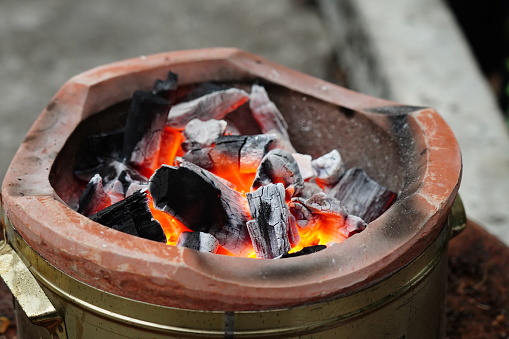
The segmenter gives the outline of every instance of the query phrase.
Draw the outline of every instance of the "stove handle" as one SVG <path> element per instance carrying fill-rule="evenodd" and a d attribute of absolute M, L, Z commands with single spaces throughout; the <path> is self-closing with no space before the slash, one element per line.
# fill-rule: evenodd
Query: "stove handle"
<path fill-rule="evenodd" d="M 2 225 L 4 236 L 0 243 L 0 276 L 3 280 L 13 295 L 18 304 L 31 322 L 35 325 L 41 326 L 47 329 L 52 339 L 68 339 L 64 321 L 57 311 L 28 268 L 21 258 L 10 245 L 6 242 L 6 217 L 2 206 L 0 204 L 0 222 Z"/>
<path fill-rule="evenodd" d="M 451 233 L 450 239 L 454 238 L 466 229 L 467 219 L 465 209 L 461 198 L 459 194 L 458 194 L 455 199 L 452 206 L 447 220 Z"/>

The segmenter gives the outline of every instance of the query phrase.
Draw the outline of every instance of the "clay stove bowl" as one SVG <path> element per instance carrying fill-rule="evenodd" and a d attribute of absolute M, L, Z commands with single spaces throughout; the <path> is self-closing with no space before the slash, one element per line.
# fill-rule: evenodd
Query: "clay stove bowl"
<path fill-rule="evenodd" d="M 461 171 L 460 151 L 452 132 L 441 117 L 432 109 L 406 106 L 362 95 L 270 62 L 257 56 L 233 49 L 205 49 L 165 53 L 118 62 L 93 69 L 72 78 L 62 87 L 34 124 L 13 160 L 2 187 L 2 200 L 7 216 L 26 242 L 51 264 L 72 277 L 104 291 L 153 304 L 200 310 L 254 310 L 287 307 L 354 292 L 390 275 L 416 258 L 435 238 L 442 228 L 458 189 Z M 71 173 L 79 142 L 87 135 L 119 126 L 124 116 L 126 102 L 135 90 L 149 90 L 155 79 L 164 79 L 169 70 L 179 74 L 181 85 L 212 81 L 250 84 L 254 80 L 262 82 L 288 121 L 291 139 L 297 150 L 316 157 L 338 147 L 349 167 L 362 166 L 372 178 L 400 194 L 394 205 L 365 230 L 342 243 L 308 256 L 278 260 L 262 260 L 222 256 L 169 246 L 138 238 L 104 227 L 75 212 L 67 203 L 72 205 L 82 186 Z"/>

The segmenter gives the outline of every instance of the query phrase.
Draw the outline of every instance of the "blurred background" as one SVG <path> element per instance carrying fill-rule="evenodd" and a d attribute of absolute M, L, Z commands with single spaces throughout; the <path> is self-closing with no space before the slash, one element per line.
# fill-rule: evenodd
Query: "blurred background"
<path fill-rule="evenodd" d="M 504 1 L 482 5 L 478 2 L 450 0 L 389 0 L 382 2 L 343 0 L 246 0 L 242 1 L 226 0 L 200 1 L 154 0 L 147 2 L 124 0 L 73 2 L 57 0 L 2 1 L 0 5 L 0 143 L 0 178 L 4 175 L 11 159 L 32 123 L 64 82 L 74 75 L 93 67 L 118 60 L 165 51 L 218 46 L 237 47 L 314 76 L 372 95 L 411 105 L 435 107 L 454 130 L 463 152 L 464 168 L 461 192 L 469 217 L 479 222 L 505 242 L 509 244 L 509 140 L 503 112 L 507 110 L 507 35 L 506 26 L 507 8 Z"/>

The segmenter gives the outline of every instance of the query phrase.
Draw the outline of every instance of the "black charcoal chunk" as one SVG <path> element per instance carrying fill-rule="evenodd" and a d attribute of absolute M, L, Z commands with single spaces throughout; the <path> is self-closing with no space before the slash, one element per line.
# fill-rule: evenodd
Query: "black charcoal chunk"
<path fill-rule="evenodd" d="M 77 212 L 83 215 L 88 216 L 92 215 L 107 207 L 111 204 L 111 200 L 104 190 L 101 176 L 97 173 L 89 182 L 80 198 L 78 207 Z"/>
<path fill-rule="evenodd" d="M 285 202 L 285 191 L 283 185 L 279 184 L 270 184 L 266 186 L 262 186 L 254 192 L 246 194 L 253 219 L 247 222 L 249 233 L 253 242 L 253 246 L 258 257 L 263 258 L 274 258 L 287 253 L 290 249 L 290 241 L 287 234 L 292 231 L 290 223 L 294 221 Z"/>
<path fill-rule="evenodd" d="M 137 191 L 130 196 L 106 208 L 91 216 L 90 219 L 103 225 L 122 232 L 158 242 L 166 243 L 166 236 L 161 226 L 158 221 L 154 220 L 152 215 L 148 206 L 148 199 L 145 192 Z"/>
<path fill-rule="evenodd" d="M 159 209 L 173 216 L 181 222 L 192 231 L 210 233 L 218 240 L 221 245 L 234 254 L 239 255 L 248 253 L 252 248 L 246 225 L 249 215 L 245 205 L 245 199 L 241 194 L 225 184 L 224 180 L 205 170 L 188 162 L 183 162 L 180 167 L 168 166 L 164 165 L 156 171 L 150 180 L 149 189 L 155 205 Z"/>
<path fill-rule="evenodd" d="M 103 180 L 104 191 L 113 199 L 112 202 L 116 202 L 122 200 L 125 196 L 125 194 L 129 186 L 134 183 L 143 183 L 148 181 L 148 179 L 144 177 L 138 172 L 129 166 L 120 161 L 112 160 L 108 163 L 103 165 L 103 167 L 99 169 L 99 174 Z"/>
<path fill-rule="evenodd" d="M 219 246 L 218 240 L 212 235 L 208 233 L 200 232 L 182 232 L 179 236 L 177 242 L 177 246 L 185 247 L 193 249 L 199 251 L 203 252 L 216 253 Z"/>
<path fill-rule="evenodd" d="M 328 247 L 324 245 L 312 245 L 314 246 L 309 246 L 305 247 L 299 251 L 282 255 L 280 258 L 285 258 L 298 257 L 304 255 L 306 255 L 318 252 Z"/>
<path fill-rule="evenodd" d="M 187 102 L 183 102 L 176 105 L 172 106 L 168 115 L 168 119 L 167 124 L 173 128 L 184 129 L 186 124 L 190 121 L 194 119 L 206 120 L 215 119 L 219 120 L 224 118 L 229 113 L 248 101 L 249 97 L 248 93 L 242 90 L 234 88 L 232 88 L 222 91 L 217 91 Z"/>
<path fill-rule="evenodd" d="M 291 144 L 287 130 L 288 126 L 283 116 L 274 103 L 270 99 L 264 87 L 254 84 L 251 89 L 249 105 L 253 116 L 257 122 L 262 132 L 268 134 L 276 134 L 278 141 L 278 147 L 292 153 L 296 152 L 294 148 Z"/>
<path fill-rule="evenodd" d="M 152 93 L 162 97 L 172 102 L 173 102 L 176 92 L 178 85 L 178 75 L 170 71 L 168 75 L 166 80 L 159 80 L 161 79 L 156 80 L 154 84 L 152 89 Z"/>
<path fill-rule="evenodd" d="M 327 193 L 340 200 L 347 210 L 348 213 L 359 217 L 368 223 L 380 216 L 383 212 L 389 208 L 396 198 L 396 194 L 385 187 L 379 184 L 370 178 L 363 169 L 357 168 L 352 168 L 345 172 L 340 181 Z"/>
<path fill-rule="evenodd" d="M 166 124 L 166 118 L 171 105 L 169 101 L 150 92 L 136 91 L 133 95 L 127 118 L 122 155 L 122 159 L 131 164 L 137 166 L 150 166 L 156 153 L 159 149 L 163 130 Z"/>
<path fill-rule="evenodd" d="M 299 167 L 292 154 L 281 149 L 275 149 L 268 152 L 262 160 L 256 174 L 252 187 L 255 190 L 262 186 L 270 184 L 282 183 L 284 186 L 287 193 L 287 199 L 299 194 L 298 193 L 303 189 L 304 181 L 301 175 Z"/>
<path fill-rule="evenodd" d="M 122 151 L 124 139 L 124 128 L 121 128 L 108 133 L 104 133 L 88 136 L 81 145 L 79 149 L 74 170 L 75 174 L 80 178 L 86 181 L 88 181 L 104 167 L 113 161 L 120 161 L 122 156 Z"/>

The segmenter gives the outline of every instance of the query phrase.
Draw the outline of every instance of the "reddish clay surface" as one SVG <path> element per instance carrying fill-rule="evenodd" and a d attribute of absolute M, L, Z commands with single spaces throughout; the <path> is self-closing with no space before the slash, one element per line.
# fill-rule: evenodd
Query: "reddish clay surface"
<path fill-rule="evenodd" d="M 252 310 L 297 305 L 346 292 L 392 273 L 415 258 L 434 240 L 445 220 L 458 189 L 461 173 L 461 157 L 457 142 L 444 120 L 432 109 L 403 106 L 357 93 L 291 70 L 253 55 L 233 49 L 206 49 L 166 53 L 123 61 L 99 67 L 74 77 L 65 84 L 32 127 L 12 162 L 2 187 L 2 200 L 7 216 L 27 242 L 47 260 L 68 274 L 93 286 L 120 295 L 157 304 L 194 309 L 217 310 Z M 251 82 L 257 80 L 280 89 L 281 96 L 273 99 L 278 105 L 286 102 L 287 107 L 280 108 L 286 118 L 299 117 L 290 123 L 290 134 L 298 150 L 311 148 L 310 154 L 321 152 L 333 143 L 333 147 L 347 145 L 341 149 L 349 165 L 362 166 L 382 184 L 401 193 L 395 204 L 382 216 L 370 224 L 367 230 L 338 245 L 309 256 L 276 261 L 226 257 L 158 244 L 109 229 L 78 214 L 61 201 L 71 193 L 75 181 L 70 166 L 54 165 L 67 140 L 82 120 L 131 97 L 134 90 L 149 89 L 155 79 L 164 79 L 169 69 L 179 74 L 181 84 L 217 81 Z"/>

